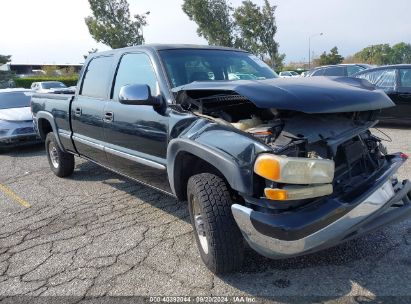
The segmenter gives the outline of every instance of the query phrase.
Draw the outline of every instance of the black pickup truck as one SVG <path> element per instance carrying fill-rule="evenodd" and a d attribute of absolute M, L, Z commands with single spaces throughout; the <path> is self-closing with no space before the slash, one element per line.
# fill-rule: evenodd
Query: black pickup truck
<path fill-rule="evenodd" d="M 227 48 L 178 45 L 147 45 L 98 53 L 88 58 L 82 71 L 75 95 L 37 94 L 32 97 L 32 110 L 36 129 L 45 143 L 51 170 L 61 178 L 74 173 L 74 156 L 81 157 L 133 179 L 176 196 L 178 200 L 187 202 L 201 257 L 209 269 L 216 273 L 232 271 L 241 267 L 245 242 L 262 255 L 272 258 L 285 258 L 314 252 L 340 243 L 411 214 L 411 182 L 397 180 L 395 173 L 408 157 L 402 153 L 388 154 L 379 137 L 369 131 L 377 122 L 375 118 L 380 109 L 394 106 L 386 94 L 364 80 L 352 78 L 303 78 L 281 79 L 262 61 L 247 52 Z"/>

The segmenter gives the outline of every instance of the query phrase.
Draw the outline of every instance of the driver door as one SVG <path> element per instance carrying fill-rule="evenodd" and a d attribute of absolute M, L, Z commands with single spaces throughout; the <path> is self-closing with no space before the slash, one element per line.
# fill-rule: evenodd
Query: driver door
<path fill-rule="evenodd" d="M 107 102 L 104 113 L 107 158 L 111 167 L 123 174 L 169 192 L 169 187 L 166 169 L 166 159 L 168 136 L 168 118 L 167 114 L 149 105 L 132 105 L 120 104 L 118 96 L 121 88 L 126 85 L 133 84 L 145 84 L 149 86 L 153 96 L 161 96 L 157 79 L 149 56 L 141 52 L 136 53 L 127 53 L 122 56 L 118 65 L 113 87 L 111 99 Z"/>

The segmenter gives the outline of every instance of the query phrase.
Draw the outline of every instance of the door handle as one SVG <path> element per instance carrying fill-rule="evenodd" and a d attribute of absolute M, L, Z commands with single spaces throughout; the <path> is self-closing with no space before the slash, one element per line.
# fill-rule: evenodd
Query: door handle
<path fill-rule="evenodd" d="M 82 111 L 81 108 L 76 108 L 75 111 L 75 116 L 81 116 L 82 115 Z"/>
<path fill-rule="evenodd" d="M 104 115 L 104 116 L 103 120 L 108 123 L 109 123 L 113 122 L 114 116 L 113 112 L 106 112 Z"/>

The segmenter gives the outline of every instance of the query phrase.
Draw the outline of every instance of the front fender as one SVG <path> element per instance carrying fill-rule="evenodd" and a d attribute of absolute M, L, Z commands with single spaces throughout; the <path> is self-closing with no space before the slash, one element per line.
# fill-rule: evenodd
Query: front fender
<path fill-rule="evenodd" d="M 182 152 L 189 153 L 203 160 L 218 169 L 225 178 L 232 189 L 245 194 L 251 195 L 253 192 L 253 167 L 256 156 L 260 153 L 266 151 L 270 148 L 251 136 L 233 128 L 212 123 L 207 126 L 194 134 L 191 133 L 189 137 L 177 138 L 170 141 L 167 152 L 167 168 L 170 185 L 175 194 L 178 187 L 178 182 L 175 175 L 176 161 L 178 154 Z"/>

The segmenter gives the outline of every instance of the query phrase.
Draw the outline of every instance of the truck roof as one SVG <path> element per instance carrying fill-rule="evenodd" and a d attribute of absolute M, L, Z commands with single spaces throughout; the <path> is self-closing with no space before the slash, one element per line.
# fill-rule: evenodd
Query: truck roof
<path fill-rule="evenodd" d="M 217 46 L 204 45 L 188 44 L 146 44 L 142 45 L 134 46 L 123 48 L 95 53 L 95 55 L 112 53 L 117 51 L 122 52 L 126 50 L 128 51 L 137 50 L 149 50 L 153 51 L 168 50 L 185 49 L 214 50 L 224 50 L 229 51 L 246 52 L 246 51 L 239 49 L 227 47 Z"/>

